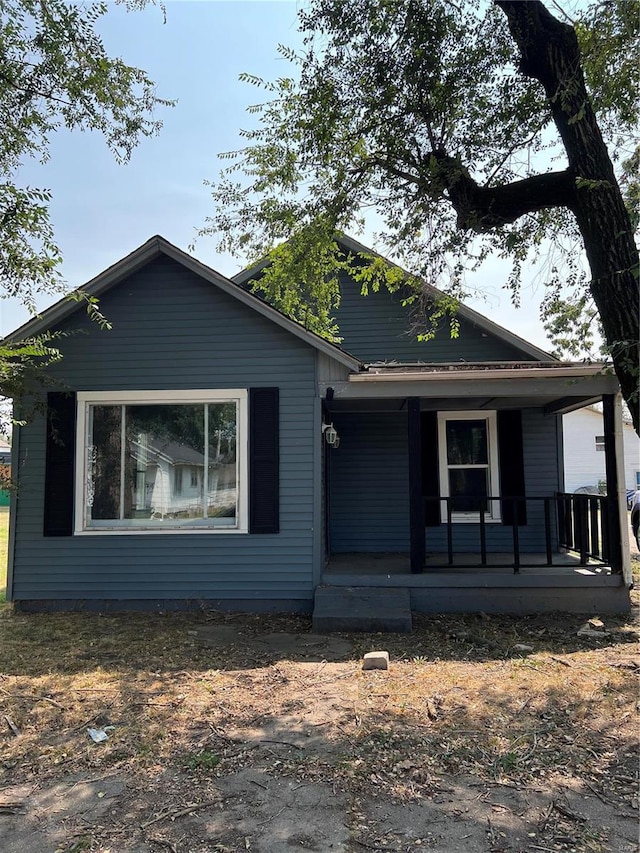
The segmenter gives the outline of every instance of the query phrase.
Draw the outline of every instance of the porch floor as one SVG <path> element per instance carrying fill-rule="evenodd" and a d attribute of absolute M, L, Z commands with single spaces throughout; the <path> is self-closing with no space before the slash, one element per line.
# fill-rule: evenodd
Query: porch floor
<path fill-rule="evenodd" d="M 546 554 L 526 554 L 526 562 L 532 564 L 514 574 L 512 553 L 487 554 L 487 566 L 480 566 L 480 554 L 462 554 L 457 557 L 458 565 L 448 566 L 446 554 L 428 554 L 426 567 L 422 573 L 411 574 L 409 555 L 404 553 L 345 553 L 332 556 L 321 577 L 319 588 L 379 588 L 408 590 L 412 611 L 427 613 L 449 613 L 472 612 L 522 614 L 558 611 L 577 613 L 614 613 L 627 612 L 630 606 L 629 591 L 622 574 L 612 573 L 610 566 L 594 564 L 581 565 L 579 557 L 569 553 L 553 554 L 554 566 L 546 566 Z"/>
<path fill-rule="evenodd" d="M 328 583 L 334 582 L 334 577 L 339 575 L 392 577 L 405 582 L 407 577 L 415 579 L 429 575 L 492 574 L 514 575 L 513 553 L 487 553 L 487 565 L 482 567 L 480 553 L 464 553 L 454 555 L 454 564 L 449 566 L 446 553 L 427 553 L 423 574 L 411 574 L 409 554 L 391 552 L 387 553 L 351 553 L 335 554 L 330 557 L 323 573 L 323 580 Z M 531 565 L 519 567 L 519 575 L 549 575 L 595 577 L 611 576 L 611 568 L 594 560 L 588 560 L 586 565 L 581 564 L 579 556 L 571 553 L 553 553 L 553 566 L 546 566 L 546 553 L 527 553 L 521 555 L 521 561 Z"/>
<path fill-rule="evenodd" d="M 411 574 L 408 554 L 398 553 L 365 554 L 367 553 L 333 554 L 323 571 L 321 583 L 334 586 L 439 587 L 443 588 L 462 587 L 488 588 L 541 587 L 620 586 L 623 576 L 611 573 L 611 567 L 594 562 L 581 564 L 578 554 L 553 554 L 554 566 L 546 566 L 546 554 L 527 554 L 520 557 L 531 565 L 521 567 L 517 574 L 513 569 L 513 553 L 487 553 L 487 566 L 480 566 L 480 554 L 460 554 L 455 557 L 453 566 L 446 565 L 447 554 L 428 554 L 424 572 Z"/>

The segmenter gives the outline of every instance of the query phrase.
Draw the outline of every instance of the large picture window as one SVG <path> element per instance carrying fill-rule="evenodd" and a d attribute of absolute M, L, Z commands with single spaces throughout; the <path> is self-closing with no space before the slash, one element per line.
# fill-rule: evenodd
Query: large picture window
<path fill-rule="evenodd" d="M 467 412 L 438 412 L 438 433 L 440 492 L 442 496 L 451 498 L 452 519 L 460 521 L 477 521 L 482 510 L 487 520 L 500 520 L 500 501 L 489 499 L 498 497 L 499 482 L 496 412 L 471 411 Z M 446 504 L 442 501 L 442 521 L 447 522 Z"/>
<path fill-rule="evenodd" d="M 247 479 L 246 390 L 227 391 L 125 392 L 86 392 L 78 394 L 78 434 L 76 469 L 80 479 L 76 493 L 76 532 L 103 531 L 221 530 L 242 532 L 247 530 L 246 485 Z"/>

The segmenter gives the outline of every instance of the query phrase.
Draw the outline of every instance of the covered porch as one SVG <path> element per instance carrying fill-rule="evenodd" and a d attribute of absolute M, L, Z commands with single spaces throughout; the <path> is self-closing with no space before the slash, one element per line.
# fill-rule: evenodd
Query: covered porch
<path fill-rule="evenodd" d="M 324 567 L 320 583 L 340 587 L 402 587 L 410 590 L 412 606 L 417 610 L 444 611 L 531 612 L 549 609 L 611 612 L 628 608 L 628 589 L 631 583 L 621 448 L 622 416 L 616 380 L 598 365 L 526 362 L 521 364 L 407 365 L 377 365 L 324 387 L 324 422 L 333 424 L 339 438 L 339 446 L 324 446 Z M 564 493 L 561 414 L 597 401 L 603 402 L 605 426 L 606 495 L 572 495 Z"/>

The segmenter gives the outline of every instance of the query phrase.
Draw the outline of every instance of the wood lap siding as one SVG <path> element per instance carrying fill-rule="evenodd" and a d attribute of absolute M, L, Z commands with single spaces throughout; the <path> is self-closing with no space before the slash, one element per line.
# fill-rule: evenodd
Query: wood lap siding
<path fill-rule="evenodd" d="M 410 309 L 403 307 L 401 296 L 384 290 L 362 297 L 359 287 L 344 271 L 340 276 L 341 288 L 341 303 L 336 313 L 344 349 L 366 362 L 393 360 L 404 362 L 414 362 L 501 361 L 526 361 L 532 358 L 506 342 L 484 332 L 465 319 L 459 319 L 460 330 L 458 338 L 451 338 L 448 327 L 444 327 L 432 341 L 418 342 L 415 330 L 412 334 L 409 330 L 408 313 Z"/>
<path fill-rule="evenodd" d="M 82 329 L 86 332 L 62 340 L 63 359 L 53 372 L 73 390 L 113 390 L 278 387 L 280 402 L 280 532 L 276 535 L 205 533 L 84 536 L 45 539 L 42 534 L 46 431 L 44 418 L 40 417 L 22 429 L 14 586 L 14 599 L 139 599 L 174 598 L 311 599 L 312 591 L 313 471 L 315 350 L 170 260 L 149 265 L 102 297 L 100 307 L 114 327 L 109 333 L 99 330 L 81 311 L 62 326 L 64 330 Z"/>
<path fill-rule="evenodd" d="M 407 413 L 402 412 L 370 415 L 341 414 L 334 417 L 334 423 L 340 436 L 340 448 L 331 452 L 331 548 L 334 553 L 360 551 L 368 552 L 409 551 L 409 506 L 407 440 Z"/>
<path fill-rule="evenodd" d="M 408 553 L 409 539 L 408 521 L 409 515 L 407 464 L 407 428 L 406 413 L 380 415 L 343 415 L 335 422 L 342 440 L 332 467 L 332 499 L 331 544 L 334 553 L 399 551 Z M 523 410 L 522 417 L 526 496 L 551 496 L 559 487 L 558 464 L 555 451 L 556 417 L 545 416 L 541 409 Z M 543 502 L 535 502 L 527 506 L 527 525 L 519 528 L 520 547 L 525 552 L 544 551 Z M 479 552 L 478 524 L 455 524 L 454 529 L 454 548 L 460 552 Z M 490 551 L 511 551 L 511 529 L 501 524 L 487 524 L 487 546 Z M 427 553 L 447 551 L 446 524 L 425 528 Z"/>

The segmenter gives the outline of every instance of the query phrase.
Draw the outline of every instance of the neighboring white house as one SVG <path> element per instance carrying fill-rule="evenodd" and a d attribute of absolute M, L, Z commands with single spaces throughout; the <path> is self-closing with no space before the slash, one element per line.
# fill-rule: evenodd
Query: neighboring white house
<path fill-rule="evenodd" d="M 594 407 L 585 407 L 563 416 L 565 491 L 572 492 L 579 488 L 589 486 L 598 486 L 599 481 L 605 480 L 604 429 L 602 412 Z M 640 488 L 640 440 L 630 421 L 624 421 L 623 429 L 625 485 L 627 490 Z"/>

